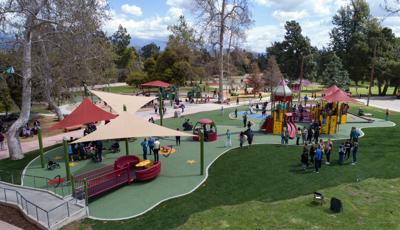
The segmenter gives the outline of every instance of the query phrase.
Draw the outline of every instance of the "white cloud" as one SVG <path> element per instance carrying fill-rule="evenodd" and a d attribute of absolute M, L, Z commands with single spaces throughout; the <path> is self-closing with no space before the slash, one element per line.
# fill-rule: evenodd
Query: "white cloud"
<path fill-rule="evenodd" d="M 303 18 L 307 16 L 308 16 L 308 14 L 305 10 L 299 11 L 287 11 L 275 10 L 272 15 L 279 21 L 296 20 L 302 19 Z"/>
<path fill-rule="evenodd" d="M 182 14 L 183 16 L 183 9 L 176 7 L 171 7 L 170 9 L 169 7 L 168 14 L 171 16 L 175 18 L 177 18 L 181 16 Z"/>
<path fill-rule="evenodd" d="M 136 20 L 127 16 L 123 14 L 118 14 L 114 11 L 112 11 L 111 14 L 112 19 L 105 23 L 104 29 L 109 33 L 114 33 L 117 29 L 119 25 L 121 25 L 126 28 L 128 32 L 132 38 L 141 39 L 145 39 L 166 40 L 170 32 L 167 29 L 168 26 L 176 21 L 172 17 L 168 16 L 161 17 L 157 16 L 147 18 L 140 20 Z"/>
<path fill-rule="evenodd" d="M 193 3 L 192 0 L 166 0 L 166 4 L 171 7 L 183 8 L 187 9 L 191 9 L 193 7 Z"/>
<path fill-rule="evenodd" d="M 143 13 L 140 7 L 139 7 L 135 5 L 124 4 L 121 6 L 121 10 L 125 13 L 130 14 L 136 16 L 141 16 Z"/>
<path fill-rule="evenodd" d="M 244 42 L 244 47 L 248 50 L 254 51 L 257 52 L 264 52 L 266 51 L 266 47 L 271 45 L 274 41 L 279 41 L 283 39 L 284 31 L 283 27 L 280 25 L 265 25 L 263 26 L 259 26 L 249 29 L 246 33 L 247 38 L 245 44 Z"/>

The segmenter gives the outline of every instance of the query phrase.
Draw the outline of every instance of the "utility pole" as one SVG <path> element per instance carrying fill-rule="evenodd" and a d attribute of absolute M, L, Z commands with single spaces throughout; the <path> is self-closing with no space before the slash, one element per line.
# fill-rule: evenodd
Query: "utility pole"
<path fill-rule="evenodd" d="M 375 42 L 374 47 L 374 49 L 372 63 L 370 76 L 369 89 L 367 101 L 367 106 L 369 106 L 370 98 L 371 97 L 372 89 L 374 78 L 375 59 L 376 59 L 377 42 Z"/>

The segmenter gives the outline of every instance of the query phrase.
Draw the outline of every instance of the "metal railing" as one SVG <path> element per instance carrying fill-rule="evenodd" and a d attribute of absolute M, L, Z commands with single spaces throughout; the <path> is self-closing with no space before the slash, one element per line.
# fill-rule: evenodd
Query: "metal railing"
<path fill-rule="evenodd" d="M 75 214 L 72 209 L 70 202 L 72 202 L 72 205 L 78 204 L 76 200 L 65 201 L 60 204 L 52 209 L 48 210 L 37 205 L 30 201 L 25 197 L 17 190 L 8 188 L 0 187 L 3 196 L 0 196 L 0 201 L 4 201 L 6 203 L 17 205 L 26 215 L 32 219 L 38 221 L 36 222 L 45 227 L 50 228 L 61 221 Z"/>
<path fill-rule="evenodd" d="M 23 174 L 24 180 L 24 182 L 23 186 L 26 187 L 31 187 L 40 189 L 44 189 L 52 192 L 63 197 L 64 197 L 68 196 L 72 194 L 72 187 L 71 181 L 64 181 L 53 185 L 49 184 L 49 181 L 53 179 L 44 177 L 32 175 L 25 174 L 24 176 Z M 24 179 L 29 178 L 29 180 Z M 29 181 L 29 183 L 26 182 Z"/>

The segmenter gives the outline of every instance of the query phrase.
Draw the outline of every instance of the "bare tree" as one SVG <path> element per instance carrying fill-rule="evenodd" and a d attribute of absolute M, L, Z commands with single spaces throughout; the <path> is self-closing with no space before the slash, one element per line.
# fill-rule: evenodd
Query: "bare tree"
<path fill-rule="evenodd" d="M 400 13 L 400 0 L 385 0 L 384 9 L 391 14 L 396 14 Z"/>
<path fill-rule="evenodd" d="M 208 38 L 211 44 L 215 42 L 217 43 L 219 50 L 219 88 L 218 101 L 222 103 L 224 99 L 223 90 L 224 64 L 224 46 L 226 42 L 225 35 L 226 31 L 242 31 L 249 27 L 252 22 L 247 0 L 194 0 L 194 11 L 197 15 L 198 21 L 204 33 L 208 33 Z"/>
<path fill-rule="evenodd" d="M 264 75 L 265 80 L 264 82 L 267 87 L 269 87 L 270 91 L 272 92 L 273 87 L 277 85 L 279 82 L 279 81 L 283 79 L 283 76 L 277 63 L 276 59 L 277 58 L 273 55 L 268 58 L 268 59 L 266 71 L 265 70 Z"/>

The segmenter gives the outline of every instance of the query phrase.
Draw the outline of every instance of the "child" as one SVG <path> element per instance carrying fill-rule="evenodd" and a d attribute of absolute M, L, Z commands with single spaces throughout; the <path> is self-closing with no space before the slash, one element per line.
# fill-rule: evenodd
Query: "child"
<path fill-rule="evenodd" d="M 352 142 L 349 140 L 348 139 L 345 143 L 344 148 L 345 146 L 345 159 L 347 160 L 349 159 L 352 146 Z"/>
<path fill-rule="evenodd" d="M 319 173 L 319 168 L 321 168 L 322 153 L 320 147 L 321 146 L 318 146 L 315 152 L 315 163 L 314 161 L 315 168 L 315 172 L 318 173 Z"/>
<path fill-rule="evenodd" d="M 231 147 L 232 145 L 231 137 L 231 133 L 229 129 L 227 129 L 226 134 L 227 140 L 225 144 L 225 147 Z"/>
<path fill-rule="evenodd" d="M 302 136 L 302 132 L 300 128 L 300 126 L 297 130 L 296 135 L 296 145 L 299 145 L 300 137 Z"/>
<path fill-rule="evenodd" d="M 386 109 L 385 114 L 385 121 L 388 121 L 389 119 L 389 111 L 390 110 Z"/>
<path fill-rule="evenodd" d="M 247 136 L 243 133 L 245 132 L 240 132 L 239 140 L 240 142 L 240 148 L 242 148 L 244 143 L 245 143 L 246 140 L 247 142 Z"/>
<path fill-rule="evenodd" d="M 343 142 L 339 147 L 339 165 L 343 165 L 344 157 L 346 149 L 345 151 L 345 145 Z"/>
<path fill-rule="evenodd" d="M 352 150 L 352 156 L 353 160 L 352 161 L 352 165 L 355 165 L 357 162 L 357 158 L 358 146 L 358 142 L 354 142 Z"/>

